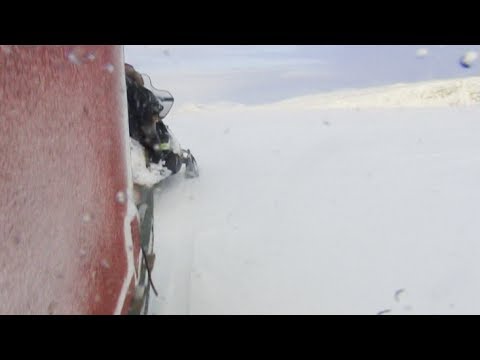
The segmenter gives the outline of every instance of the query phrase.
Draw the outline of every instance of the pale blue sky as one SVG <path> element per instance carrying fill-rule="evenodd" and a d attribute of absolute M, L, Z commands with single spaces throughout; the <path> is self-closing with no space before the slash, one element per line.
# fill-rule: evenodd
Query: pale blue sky
<path fill-rule="evenodd" d="M 302 95 L 348 88 L 358 88 L 402 82 L 408 82 L 457 77 L 480 75 L 480 67 L 477 62 L 469 69 L 462 68 L 459 64 L 459 58 L 468 50 L 480 51 L 480 45 L 455 45 L 419 46 L 415 45 L 339 46 L 306 46 L 286 45 L 282 46 L 244 45 L 215 46 L 211 45 L 126 45 L 125 50 L 125 60 L 135 66 L 138 70 L 150 74 L 156 87 L 170 90 L 176 98 L 177 103 L 203 103 L 227 101 L 249 104 L 265 103 Z M 419 48 L 429 49 L 427 56 L 420 58 L 415 55 Z"/>

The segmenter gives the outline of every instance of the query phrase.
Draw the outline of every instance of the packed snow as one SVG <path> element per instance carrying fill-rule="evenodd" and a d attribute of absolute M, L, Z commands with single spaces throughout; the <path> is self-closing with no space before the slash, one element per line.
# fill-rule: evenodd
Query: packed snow
<path fill-rule="evenodd" d="M 150 307 L 153 314 L 399 314 L 480 313 L 479 222 L 476 217 L 480 210 L 480 105 L 480 82 L 478 77 L 400 85 L 306 96 L 264 106 L 221 105 L 189 105 L 172 111 L 166 120 L 183 145 L 191 149 L 200 166 L 201 177 L 187 180 L 180 173 L 162 181 L 155 195 L 155 250 L 157 257 L 153 274 L 159 297 L 152 299 Z"/>
<path fill-rule="evenodd" d="M 147 187 L 151 187 L 158 183 L 162 180 L 168 177 L 172 173 L 166 168 L 163 163 L 157 163 L 159 164 L 152 163 L 147 167 L 145 156 L 145 151 L 143 147 L 139 142 L 132 138 L 130 138 L 130 148 L 132 168 L 133 182 L 138 185 L 146 186 Z"/>

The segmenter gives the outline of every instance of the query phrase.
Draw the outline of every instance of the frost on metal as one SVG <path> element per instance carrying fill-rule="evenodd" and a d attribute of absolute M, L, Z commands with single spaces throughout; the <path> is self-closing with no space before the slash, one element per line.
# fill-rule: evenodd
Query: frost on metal
<path fill-rule="evenodd" d="M 104 67 L 107 72 L 112 73 L 113 73 L 114 69 L 115 69 L 113 65 L 109 63 L 104 66 Z"/>
<path fill-rule="evenodd" d="M 87 223 L 91 222 L 92 218 L 92 215 L 90 213 L 86 212 L 87 213 L 84 213 L 82 217 L 82 221 L 85 223 Z"/>
<path fill-rule="evenodd" d="M 126 195 L 125 192 L 121 191 L 119 191 L 118 193 L 117 191 L 116 197 L 115 195 L 116 201 L 119 203 L 123 203 L 121 204 L 125 203 L 126 199 Z"/>
<path fill-rule="evenodd" d="M 67 57 L 68 61 L 76 65 L 81 65 L 85 63 L 94 61 L 96 58 L 95 53 L 92 51 L 88 51 L 87 47 L 79 46 L 75 46 L 74 48 L 67 53 Z"/>
<path fill-rule="evenodd" d="M 12 51 L 12 46 L 10 45 L 0 45 L 0 50 L 4 52 L 5 54 L 10 55 Z"/>

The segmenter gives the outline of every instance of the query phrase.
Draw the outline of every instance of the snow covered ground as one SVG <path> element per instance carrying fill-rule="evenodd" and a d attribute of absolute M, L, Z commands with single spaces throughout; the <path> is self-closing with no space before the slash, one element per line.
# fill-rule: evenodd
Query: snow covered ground
<path fill-rule="evenodd" d="M 480 313 L 480 187 L 480 102 L 478 78 L 405 85 L 310 96 L 263 106 L 219 105 L 209 106 L 188 105 L 174 110 L 166 120 L 176 135 L 197 157 L 201 173 L 199 179 L 184 179 L 181 174 L 166 179 L 156 195 L 155 222 L 156 262 L 153 276 L 160 297 L 152 299 L 151 310 L 154 314 L 393 314 Z"/>

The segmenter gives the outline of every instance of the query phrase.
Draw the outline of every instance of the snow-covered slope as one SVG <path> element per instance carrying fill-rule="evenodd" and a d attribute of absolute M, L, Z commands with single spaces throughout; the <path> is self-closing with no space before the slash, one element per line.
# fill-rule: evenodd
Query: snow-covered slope
<path fill-rule="evenodd" d="M 345 91 L 302 97 L 291 100 L 284 101 L 272 106 L 311 108 L 321 108 L 325 109 L 334 108 L 380 108 L 405 107 L 457 106 L 480 104 L 480 77 L 471 77 L 462 79 L 442 80 L 409 84 L 399 84 L 388 86 L 358 90 Z"/>
<path fill-rule="evenodd" d="M 461 81 L 457 80 L 369 89 L 346 93 L 304 97 L 266 106 L 246 107 L 209 107 L 174 113 L 168 121 L 178 138 L 193 151 L 201 168 L 201 178 L 186 181 L 180 174 L 167 179 L 156 196 L 155 225 L 157 259 L 153 276 L 161 296 L 152 302 L 152 313 L 201 314 L 340 314 L 480 313 L 480 242 L 480 223 L 477 218 L 480 208 L 480 106 L 437 107 L 478 102 L 478 77 Z M 395 106 L 420 107 L 399 109 Z"/>
<path fill-rule="evenodd" d="M 480 77 L 472 77 L 468 78 L 441 80 L 408 84 L 400 84 L 362 89 L 343 90 L 299 97 L 272 104 L 250 107 L 250 109 L 266 108 L 273 109 L 285 109 L 289 108 L 312 109 L 355 109 L 405 107 L 459 106 L 480 104 Z M 220 103 L 207 105 L 203 104 L 190 104 L 182 106 L 179 112 L 191 112 L 247 108 L 242 104 Z"/>

